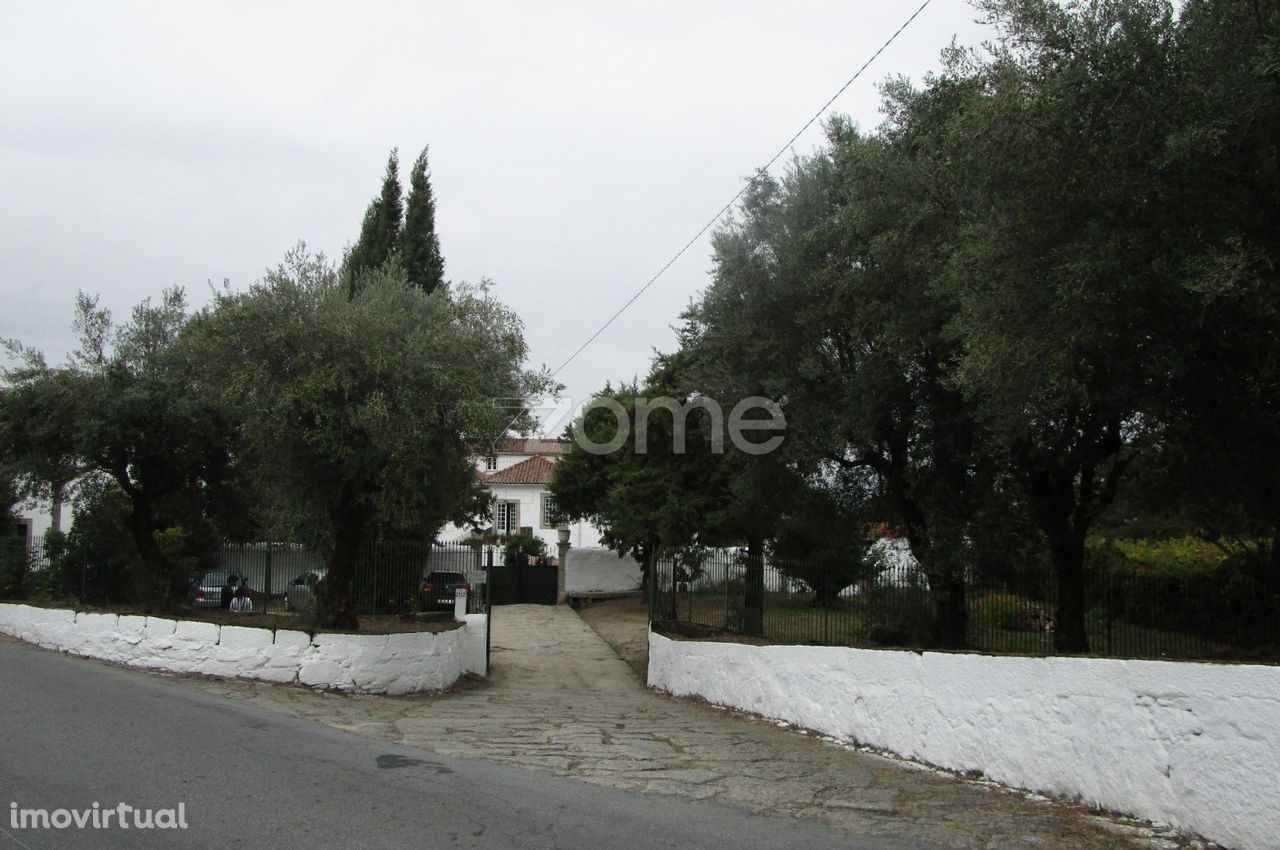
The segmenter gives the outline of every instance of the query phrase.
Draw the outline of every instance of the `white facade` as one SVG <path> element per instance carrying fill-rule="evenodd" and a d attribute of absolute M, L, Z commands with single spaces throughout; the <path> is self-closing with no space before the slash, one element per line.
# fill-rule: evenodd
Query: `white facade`
<path fill-rule="evenodd" d="M 550 468 L 567 450 L 567 443 L 561 440 L 542 438 L 510 438 L 499 441 L 493 454 L 476 456 L 477 473 L 492 495 L 492 527 L 500 534 L 514 533 L 527 528 L 547 545 L 548 554 L 554 556 L 557 550 L 559 528 L 554 517 L 555 506 L 547 489 L 550 479 Z M 586 521 L 567 523 L 570 534 L 570 545 L 576 548 L 600 546 L 600 534 L 594 525 Z M 439 538 L 443 543 L 467 539 L 472 531 L 449 523 L 441 532 Z"/>

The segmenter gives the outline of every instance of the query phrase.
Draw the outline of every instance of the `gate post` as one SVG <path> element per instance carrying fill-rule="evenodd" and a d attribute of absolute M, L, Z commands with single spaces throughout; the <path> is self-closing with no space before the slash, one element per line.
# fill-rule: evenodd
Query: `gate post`
<path fill-rule="evenodd" d="M 570 546 L 569 538 L 570 534 L 568 528 L 559 529 L 558 536 L 557 594 L 556 599 L 556 605 L 563 605 L 567 601 L 566 584 L 567 559 Z"/>

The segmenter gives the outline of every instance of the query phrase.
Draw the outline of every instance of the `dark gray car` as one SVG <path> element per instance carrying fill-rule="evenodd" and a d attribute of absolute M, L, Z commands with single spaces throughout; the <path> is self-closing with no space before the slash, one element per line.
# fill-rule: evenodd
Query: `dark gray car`
<path fill-rule="evenodd" d="M 432 571 L 425 576 L 420 589 L 420 611 L 454 610 L 456 592 L 461 589 L 469 591 L 470 587 L 465 574 L 458 572 Z"/>

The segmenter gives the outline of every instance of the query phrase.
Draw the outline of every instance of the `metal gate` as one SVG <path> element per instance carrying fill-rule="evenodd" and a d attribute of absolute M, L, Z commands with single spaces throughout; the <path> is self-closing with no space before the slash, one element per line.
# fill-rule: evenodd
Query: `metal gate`
<path fill-rule="evenodd" d="M 554 605 L 557 601 L 558 588 L 557 584 L 558 566 L 547 564 L 533 564 L 513 565 L 495 564 L 489 568 L 489 591 L 492 605 L 517 604 L 531 604 Z"/>

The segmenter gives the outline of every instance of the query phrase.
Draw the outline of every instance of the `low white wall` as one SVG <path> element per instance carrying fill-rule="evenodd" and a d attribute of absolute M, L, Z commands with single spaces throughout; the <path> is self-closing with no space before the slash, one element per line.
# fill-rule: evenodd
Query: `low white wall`
<path fill-rule="evenodd" d="M 627 592 L 639 589 L 641 581 L 641 565 L 630 557 L 621 557 L 610 549 L 573 547 L 568 550 L 565 561 L 565 592 L 570 593 L 603 592 Z"/>
<path fill-rule="evenodd" d="M 314 638 L 302 631 L 279 630 L 140 616 L 89 613 L 0 603 L 0 632 L 46 648 L 147 669 L 300 684 L 316 688 L 365 693 L 403 694 L 447 688 L 465 673 L 485 675 L 485 615 L 469 615 L 462 627 L 442 633 L 416 632 L 386 635 L 317 634 Z"/>
<path fill-rule="evenodd" d="M 994 781 L 1069 798 L 1191 830 L 1230 847 L 1275 850 L 1280 842 L 1280 667 L 1052 657 L 1036 658 L 798 646 L 757 646 L 718 642 L 676 641 L 650 634 L 649 686 L 763 715 L 957 771 L 980 770 Z"/>

